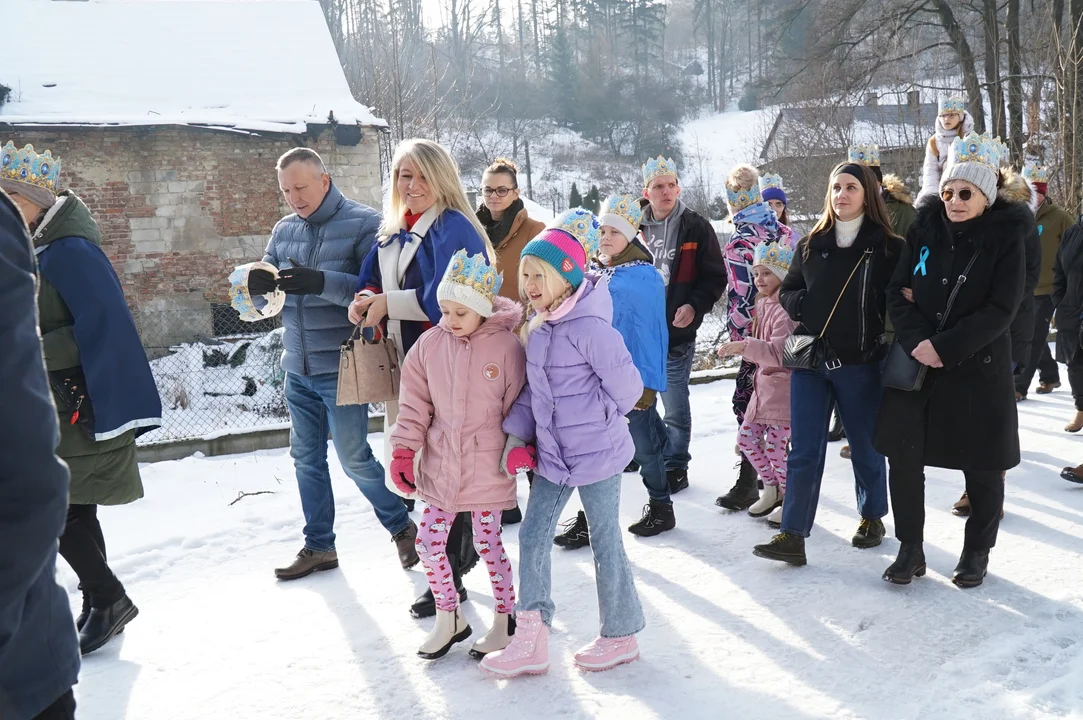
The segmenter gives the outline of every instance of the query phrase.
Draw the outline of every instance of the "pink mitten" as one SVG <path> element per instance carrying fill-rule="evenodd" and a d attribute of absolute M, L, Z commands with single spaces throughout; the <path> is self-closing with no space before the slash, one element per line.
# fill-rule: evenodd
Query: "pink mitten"
<path fill-rule="evenodd" d="M 523 447 L 516 447 L 510 450 L 508 456 L 506 472 L 510 475 L 514 476 L 520 470 L 533 471 L 536 467 L 536 452 L 535 447 L 531 445 Z"/>
<path fill-rule="evenodd" d="M 408 495 L 416 492 L 416 482 L 414 474 L 414 463 L 415 451 L 405 448 L 394 448 L 390 470 L 392 479 L 396 487 L 403 493 Z"/>

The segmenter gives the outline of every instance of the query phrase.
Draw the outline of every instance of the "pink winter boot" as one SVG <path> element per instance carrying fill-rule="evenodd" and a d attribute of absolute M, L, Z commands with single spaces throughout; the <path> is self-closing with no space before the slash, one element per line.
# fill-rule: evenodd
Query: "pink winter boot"
<path fill-rule="evenodd" d="M 549 629 L 542 620 L 540 611 L 516 612 L 515 621 L 515 633 L 506 649 L 486 654 L 480 664 L 482 669 L 495 676 L 505 678 L 515 677 L 524 674 L 545 674 L 549 668 L 548 647 Z"/>
<path fill-rule="evenodd" d="M 575 664 L 581 669 L 589 671 L 602 671 L 610 669 L 618 665 L 636 660 L 639 656 L 638 645 L 634 634 L 626 637 L 614 638 L 599 637 L 576 653 L 574 657 Z"/>

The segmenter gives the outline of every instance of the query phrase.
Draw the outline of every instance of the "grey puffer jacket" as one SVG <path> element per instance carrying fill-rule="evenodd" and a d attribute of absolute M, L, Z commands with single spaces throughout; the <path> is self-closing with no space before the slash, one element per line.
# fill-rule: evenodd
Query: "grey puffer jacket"
<path fill-rule="evenodd" d="M 305 266 L 323 271 L 325 280 L 324 289 L 320 295 L 288 296 L 283 314 L 285 331 L 282 367 L 287 372 L 306 376 L 337 373 L 340 343 L 349 336 L 352 328 L 347 311 L 357 287 L 360 267 L 375 239 L 380 220 L 378 212 L 358 202 L 347 199 L 333 183 L 320 207 L 305 220 L 294 214 L 284 217 L 274 228 L 263 259 L 281 270 L 291 266 L 290 258 Z"/>

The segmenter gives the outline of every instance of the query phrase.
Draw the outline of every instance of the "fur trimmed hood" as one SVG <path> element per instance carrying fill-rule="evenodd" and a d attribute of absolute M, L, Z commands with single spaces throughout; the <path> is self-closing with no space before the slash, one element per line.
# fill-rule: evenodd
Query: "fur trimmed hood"
<path fill-rule="evenodd" d="M 913 206 L 913 199 L 909 190 L 902 179 L 898 176 L 894 174 L 885 174 L 881 184 L 884 191 L 898 202 Z"/>

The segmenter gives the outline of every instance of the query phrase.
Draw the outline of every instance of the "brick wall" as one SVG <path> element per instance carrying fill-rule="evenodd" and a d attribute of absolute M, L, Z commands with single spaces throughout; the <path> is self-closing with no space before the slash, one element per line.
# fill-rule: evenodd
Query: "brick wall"
<path fill-rule="evenodd" d="M 194 128 L 166 126 L 145 128 L 8 129 L 3 138 L 21 147 L 29 142 L 39 151 L 48 149 L 63 162 L 60 186 L 71 189 L 87 203 L 100 226 L 104 249 L 119 274 L 145 343 L 151 350 L 211 334 L 211 302 L 228 302 L 227 276 L 236 265 L 260 258 L 274 224 L 288 212 L 278 189 L 274 165 L 279 156 L 302 141 L 322 155 L 336 184 L 346 196 L 376 208 L 382 204 L 378 132 L 364 127 L 359 146 L 338 146 L 328 129 L 315 138 L 298 136 L 264 137 Z"/>

